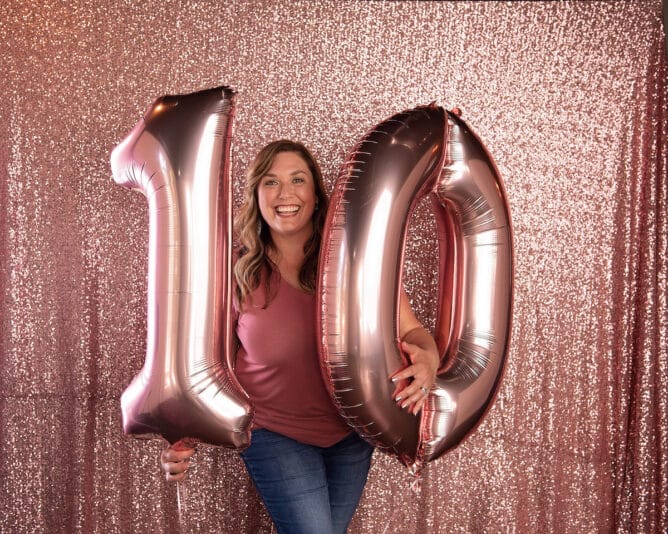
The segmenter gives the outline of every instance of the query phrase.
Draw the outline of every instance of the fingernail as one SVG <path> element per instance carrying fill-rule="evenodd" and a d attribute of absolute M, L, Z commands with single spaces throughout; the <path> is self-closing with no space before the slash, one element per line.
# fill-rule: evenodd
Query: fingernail
<path fill-rule="evenodd" d="M 407 401 L 405 402 L 401 405 L 401 408 L 404 409 L 409 405 L 409 402 Z"/>
<path fill-rule="evenodd" d="M 398 382 L 401 379 L 397 377 L 393 377 L 392 376 L 391 381 L 394 383 Z"/>
<path fill-rule="evenodd" d="M 395 400 L 397 403 L 401 401 L 402 399 L 402 397 L 401 396 L 397 396 L 396 398 L 395 396 Z"/>

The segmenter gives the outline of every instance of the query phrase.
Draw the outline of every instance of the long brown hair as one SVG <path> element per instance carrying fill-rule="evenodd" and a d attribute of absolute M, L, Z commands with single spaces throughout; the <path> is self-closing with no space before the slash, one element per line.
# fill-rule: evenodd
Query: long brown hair
<path fill-rule="evenodd" d="M 299 280 L 302 290 L 311 293 L 315 291 L 320 245 L 327 211 L 328 201 L 324 187 L 320 167 L 311 153 L 303 144 L 289 140 L 277 140 L 263 147 L 256 156 L 247 171 L 243 203 L 235 219 L 235 228 L 240 246 L 239 255 L 234 270 L 236 285 L 236 296 L 241 307 L 245 299 L 259 286 L 264 270 L 265 274 L 266 293 L 265 308 L 271 299 L 270 292 L 270 283 L 271 275 L 277 268 L 268 256 L 268 248 L 273 244 L 268 226 L 261 215 L 257 195 L 257 187 L 263 176 L 269 171 L 277 154 L 284 152 L 293 152 L 299 155 L 306 163 L 313 177 L 316 199 L 315 210 L 312 217 L 313 233 L 304 246 L 305 258 L 299 273 Z"/>

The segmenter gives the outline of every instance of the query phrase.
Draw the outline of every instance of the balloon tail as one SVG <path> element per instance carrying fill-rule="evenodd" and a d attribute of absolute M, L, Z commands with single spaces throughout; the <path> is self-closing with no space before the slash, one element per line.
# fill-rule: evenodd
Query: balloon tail
<path fill-rule="evenodd" d="M 421 478 L 418 473 L 414 478 L 414 479 L 410 484 L 410 488 L 412 492 L 415 497 L 419 497 L 421 493 L 421 487 L 422 482 Z"/>
<path fill-rule="evenodd" d="M 181 531 L 184 532 L 185 522 L 186 506 L 185 502 L 187 497 L 187 490 L 184 483 L 177 481 L 176 486 L 176 490 L 179 525 Z"/>

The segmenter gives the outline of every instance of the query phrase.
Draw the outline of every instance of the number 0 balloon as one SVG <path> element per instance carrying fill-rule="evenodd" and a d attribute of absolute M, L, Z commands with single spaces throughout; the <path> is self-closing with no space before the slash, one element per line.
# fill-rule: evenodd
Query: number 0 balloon
<path fill-rule="evenodd" d="M 493 400 L 503 369 L 509 337 L 512 300 L 512 239 L 509 212 L 501 179 L 483 145 L 461 119 L 437 106 L 420 107 L 391 117 L 369 132 L 351 152 L 336 183 L 323 238 L 319 279 L 322 369 L 334 400 L 343 415 L 357 431 L 378 446 L 397 455 L 404 464 L 417 468 L 458 444 L 476 426 Z M 392 399 L 394 386 L 388 378 L 407 364 L 398 346 L 398 310 L 404 243 L 409 216 L 418 200 L 428 193 L 432 196 L 439 236 L 439 295 L 435 338 L 444 364 L 419 418 L 400 409 Z"/>
<path fill-rule="evenodd" d="M 124 432 L 132 434 L 163 437 L 172 443 L 184 438 L 232 447 L 242 447 L 248 444 L 252 408 L 234 377 L 230 373 L 234 334 L 231 323 L 231 193 L 228 162 L 235 92 L 225 86 L 192 94 L 160 97 L 132 131 L 112 152 L 111 161 L 115 182 L 146 194 L 149 206 L 148 326 L 146 360 L 143 368 L 123 394 L 121 400 Z"/>

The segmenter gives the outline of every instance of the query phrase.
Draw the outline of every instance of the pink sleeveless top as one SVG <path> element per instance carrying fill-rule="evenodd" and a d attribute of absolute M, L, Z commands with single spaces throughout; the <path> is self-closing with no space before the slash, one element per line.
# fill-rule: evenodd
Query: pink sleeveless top
<path fill-rule="evenodd" d="M 272 282 L 278 286 L 271 289 L 275 294 L 266 309 L 261 309 L 265 302 L 264 281 L 252 294 L 248 302 L 238 314 L 236 331 L 240 344 L 236 357 L 236 375 L 255 407 L 254 428 L 262 428 L 276 432 L 306 444 L 327 447 L 336 443 L 350 433 L 351 429 L 339 415 L 326 389 L 321 373 L 317 349 L 316 318 L 316 300 L 314 295 L 309 295 L 294 287 L 277 275 Z"/>

